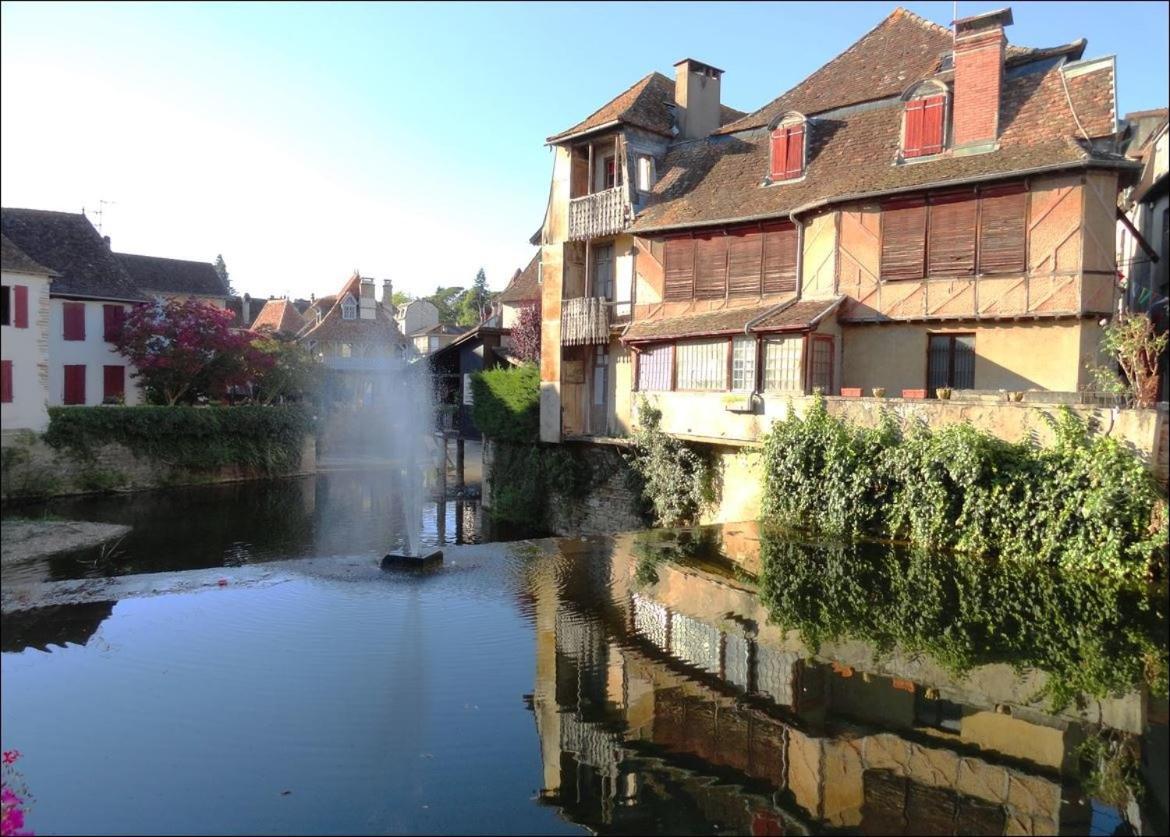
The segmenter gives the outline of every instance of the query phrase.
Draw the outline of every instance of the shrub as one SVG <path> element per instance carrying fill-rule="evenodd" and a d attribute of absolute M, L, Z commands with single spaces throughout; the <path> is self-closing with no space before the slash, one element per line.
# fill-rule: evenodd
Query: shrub
<path fill-rule="evenodd" d="M 632 445 L 625 459 L 639 479 L 641 492 L 652 508 L 655 521 L 662 526 L 678 526 L 696 522 L 703 509 L 712 501 L 714 473 L 706 459 L 684 442 L 660 429 L 661 412 L 643 399 L 638 404 L 638 425 L 631 437 Z"/>
<path fill-rule="evenodd" d="M 592 474 L 583 456 L 572 447 L 536 444 L 517 444 L 495 441 L 493 445 L 494 455 L 489 476 L 492 494 L 491 517 L 495 522 L 518 526 L 528 530 L 545 530 L 548 526 L 549 504 L 554 496 L 578 500 L 587 494 Z"/>
<path fill-rule="evenodd" d="M 472 383 L 474 403 L 472 412 L 475 424 L 481 433 L 493 440 L 516 442 L 533 442 L 539 438 L 539 418 L 540 389 L 539 370 L 535 365 L 527 364 L 517 367 L 500 367 L 472 374 Z"/>

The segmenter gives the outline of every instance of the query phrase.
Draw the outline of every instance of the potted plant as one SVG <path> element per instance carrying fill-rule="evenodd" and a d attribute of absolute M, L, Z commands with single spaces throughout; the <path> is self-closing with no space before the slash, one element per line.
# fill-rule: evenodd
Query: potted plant
<path fill-rule="evenodd" d="M 876 387 L 871 390 L 873 397 L 878 398 L 884 398 L 886 394 L 886 387 Z"/>
<path fill-rule="evenodd" d="M 943 400 L 950 400 L 953 392 L 952 388 L 948 387 L 939 387 L 936 391 L 937 398 Z"/>

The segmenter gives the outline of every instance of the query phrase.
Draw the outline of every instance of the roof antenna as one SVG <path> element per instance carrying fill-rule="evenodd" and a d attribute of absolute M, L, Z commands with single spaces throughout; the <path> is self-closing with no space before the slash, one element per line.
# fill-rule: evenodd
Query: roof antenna
<path fill-rule="evenodd" d="M 102 221 L 104 213 L 104 207 L 107 205 L 116 205 L 116 202 L 99 199 L 99 207 L 95 212 L 98 222 L 97 227 L 100 235 L 102 231 Z"/>

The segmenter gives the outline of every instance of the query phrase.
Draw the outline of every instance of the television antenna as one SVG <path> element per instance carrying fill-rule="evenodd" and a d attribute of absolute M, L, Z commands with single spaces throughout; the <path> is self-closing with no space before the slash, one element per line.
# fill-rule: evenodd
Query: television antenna
<path fill-rule="evenodd" d="M 116 205 L 116 201 L 109 201 L 102 199 L 98 199 L 99 207 L 95 213 L 98 222 L 97 227 L 100 234 L 102 231 L 102 227 L 104 211 L 104 207 L 107 205 Z"/>

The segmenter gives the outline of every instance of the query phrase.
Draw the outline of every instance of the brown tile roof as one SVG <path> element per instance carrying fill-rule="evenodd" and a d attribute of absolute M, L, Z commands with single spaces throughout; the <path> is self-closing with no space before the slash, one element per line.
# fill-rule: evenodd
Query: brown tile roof
<path fill-rule="evenodd" d="M 381 305 L 375 305 L 375 319 L 361 319 L 360 314 L 360 287 L 361 277 L 355 273 L 343 286 L 335 297 L 324 297 L 316 302 L 323 308 L 326 299 L 333 299 L 333 304 L 329 306 L 320 323 L 310 320 L 298 335 L 298 339 L 307 339 L 369 345 L 386 343 L 400 345 L 405 344 L 405 339 L 399 331 L 393 319 Z M 342 316 L 342 302 L 350 294 L 359 307 L 358 318 L 346 321 Z"/>
<path fill-rule="evenodd" d="M 251 329 L 255 331 L 265 331 L 294 335 L 304 327 L 305 320 L 296 309 L 294 303 L 286 298 L 268 300 L 251 325 Z"/>
<path fill-rule="evenodd" d="M 1112 135 L 1117 131 L 1116 110 L 1114 98 L 1114 69 L 1112 61 L 1103 62 L 1100 68 L 1084 74 L 1070 74 L 1067 78 L 1068 92 L 1082 127 L 1090 138 L 1100 138 Z"/>
<path fill-rule="evenodd" d="M 500 294 L 499 301 L 503 303 L 512 304 L 538 300 L 541 294 L 538 278 L 538 273 L 540 254 L 538 250 L 528 264 L 522 271 L 518 270 L 508 285 Z"/>
<path fill-rule="evenodd" d="M 1060 67 L 1042 62 L 1014 69 L 1005 75 L 998 150 L 971 156 L 946 156 L 909 164 L 894 165 L 900 140 L 902 106 L 899 97 L 867 104 L 811 120 L 806 176 L 800 181 L 762 186 L 769 162 L 769 145 L 766 127 L 673 146 L 660 167 L 661 176 L 654 187 L 648 207 L 639 214 L 631 229 L 636 232 L 782 216 L 796 209 L 862 195 L 911 190 L 956 182 L 995 178 L 1046 167 L 1070 167 L 1094 160 L 1077 140 L 1079 134 L 1062 85 Z M 1112 82 L 1104 71 L 1082 76 L 1084 112 L 1078 110 L 1081 120 L 1097 127 L 1111 117 L 1100 90 Z M 1116 155 L 1108 155 L 1107 165 L 1124 165 Z"/>
<path fill-rule="evenodd" d="M 141 290 L 166 294 L 180 294 L 226 298 L 228 294 L 227 288 L 211 263 L 123 253 L 114 253 L 116 257 Z"/>
<path fill-rule="evenodd" d="M 3 208 L 0 212 L 0 232 L 36 262 L 56 272 L 51 288 L 51 295 L 127 301 L 144 301 L 145 297 L 137 287 L 102 237 L 85 216 L 80 214 L 31 209 Z"/>
<path fill-rule="evenodd" d="M 616 122 L 640 128 L 667 136 L 672 136 L 673 116 L 671 107 L 674 103 L 675 82 L 662 74 L 653 71 L 582 121 L 570 128 L 547 138 L 547 142 L 554 143 L 575 135 Z M 722 105 L 721 110 L 721 124 L 725 124 L 742 116 L 744 112 Z"/>
<path fill-rule="evenodd" d="M 839 305 L 843 297 L 824 300 L 789 300 L 779 304 L 730 308 L 682 316 L 647 320 L 636 320 L 622 336 L 624 342 L 647 342 L 713 335 L 745 334 L 749 332 L 806 330 L 813 326 Z"/>
<path fill-rule="evenodd" d="M 41 265 L 31 258 L 5 236 L 0 235 L 0 269 L 17 273 L 50 276 L 57 275 L 51 270 Z"/>

